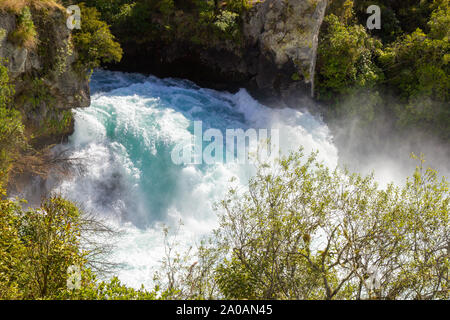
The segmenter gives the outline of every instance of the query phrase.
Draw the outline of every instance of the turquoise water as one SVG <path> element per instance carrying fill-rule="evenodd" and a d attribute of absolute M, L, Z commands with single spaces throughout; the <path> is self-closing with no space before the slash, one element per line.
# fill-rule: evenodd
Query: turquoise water
<path fill-rule="evenodd" d="M 153 269 L 164 254 L 162 238 L 161 225 L 175 226 L 182 220 L 183 228 L 177 239 L 185 245 L 195 241 L 212 230 L 216 225 L 216 217 L 211 204 L 221 199 L 229 186 L 231 178 L 236 177 L 235 183 L 243 189 L 254 170 L 254 166 L 231 163 L 219 163 L 212 165 L 176 165 L 170 157 L 175 145 L 192 140 L 195 121 L 202 121 L 204 129 L 215 128 L 224 133 L 226 129 L 279 129 L 281 151 L 285 153 L 303 146 L 306 151 L 318 150 L 321 158 L 326 164 L 333 167 L 337 165 L 337 150 L 333 144 L 328 129 L 322 122 L 306 112 L 290 109 L 270 109 L 258 103 L 244 89 L 235 94 L 201 88 L 186 80 L 164 79 L 116 72 L 96 71 L 91 79 L 92 102 L 91 107 L 75 112 L 75 133 L 70 138 L 69 145 L 71 156 L 79 159 L 78 171 L 54 190 L 81 204 L 85 209 L 100 215 L 125 232 L 114 253 L 114 261 L 125 265 L 119 272 L 119 278 L 129 285 L 138 286 L 142 283 L 150 285 Z"/>

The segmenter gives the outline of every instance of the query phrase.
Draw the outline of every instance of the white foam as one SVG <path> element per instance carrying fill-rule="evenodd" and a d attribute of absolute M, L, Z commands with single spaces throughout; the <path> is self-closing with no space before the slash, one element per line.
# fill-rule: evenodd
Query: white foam
<path fill-rule="evenodd" d="M 123 229 L 125 233 L 113 255 L 115 262 L 126 265 L 118 274 L 120 279 L 129 285 L 139 287 L 142 283 L 151 287 L 152 273 L 164 254 L 161 223 L 174 227 L 180 219 L 184 222 L 183 233 L 178 236 L 181 243 L 188 244 L 211 231 L 217 225 L 216 216 L 212 209 L 213 202 L 221 199 L 228 188 L 230 179 L 236 177 L 236 183 L 244 188 L 252 172 L 252 167 L 233 164 L 219 164 L 212 166 L 177 166 L 170 162 L 170 151 L 177 142 L 190 141 L 192 136 L 191 125 L 193 120 L 203 120 L 206 127 L 225 128 L 279 128 L 283 151 L 296 150 L 302 145 L 307 152 L 319 149 L 321 159 L 334 168 L 337 163 L 337 151 L 331 140 L 327 127 L 308 113 L 290 109 L 270 109 L 258 103 L 243 89 L 236 94 L 224 93 L 196 87 L 189 82 L 169 79 L 163 80 L 113 72 L 98 71 L 94 75 L 92 86 L 93 92 L 91 108 L 76 111 L 75 133 L 70 139 L 71 155 L 82 159 L 80 165 L 84 170 L 56 188 L 67 197 L 82 204 L 89 210 L 107 218 L 112 224 Z"/>

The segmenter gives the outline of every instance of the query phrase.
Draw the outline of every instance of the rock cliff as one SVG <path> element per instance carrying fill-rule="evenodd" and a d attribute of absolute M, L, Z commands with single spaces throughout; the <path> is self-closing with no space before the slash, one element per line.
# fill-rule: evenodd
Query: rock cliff
<path fill-rule="evenodd" d="M 297 107 L 314 92 L 314 74 L 319 31 L 325 14 L 327 0 L 266 0 L 264 1 L 255 1 L 251 9 L 243 15 L 241 23 L 242 40 L 238 43 L 230 40 L 216 41 L 206 45 L 199 45 L 185 39 L 180 39 L 168 42 L 154 40 L 144 44 L 120 38 L 125 54 L 121 63 L 110 68 L 134 72 L 147 72 L 158 76 L 188 78 L 203 86 L 230 90 L 245 87 L 257 98 L 274 107 L 292 106 Z M 154 20 L 161 19 L 153 16 Z"/>
<path fill-rule="evenodd" d="M 6 8 L 0 9 L 0 58 L 8 67 L 10 79 L 15 86 L 15 107 L 23 112 L 25 122 L 35 138 L 36 144 L 46 144 L 59 142 L 73 131 L 73 123 L 71 109 L 75 108 L 86 107 L 90 106 L 89 80 L 86 75 L 74 69 L 73 62 L 78 58 L 71 42 L 71 33 L 66 24 L 67 15 L 63 7 L 53 4 L 46 7 L 25 7 L 18 11 Z M 24 43 L 23 39 L 25 36 L 34 37 L 29 43 Z M 24 31 L 20 28 L 27 23 L 28 29 Z M 19 29 L 23 34 L 18 33 Z M 31 33 L 27 35 L 23 32 Z"/>
<path fill-rule="evenodd" d="M 244 26 L 244 34 L 248 46 L 257 47 L 259 52 L 256 73 L 253 79 L 258 90 L 279 98 L 288 104 L 296 104 L 298 100 L 309 94 L 314 95 L 314 78 L 319 31 L 326 11 L 327 0 L 292 0 L 288 1 L 278 0 L 268 0 L 256 4 L 248 14 Z"/>

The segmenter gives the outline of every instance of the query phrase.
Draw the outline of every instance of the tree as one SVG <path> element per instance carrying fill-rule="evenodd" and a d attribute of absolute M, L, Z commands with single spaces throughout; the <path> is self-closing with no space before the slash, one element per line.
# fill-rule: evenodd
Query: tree
<path fill-rule="evenodd" d="M 448 5 L 440 7 L 433 12 L 428 24 L 430 30 L 428 34 L 424 33 L 421 29 L 417 29 L 415 32 L 400 39 L 387 48 L 380 58 L 382 64 L 386 71 L 388 87 L 403 99 L 403 104 L 395 110 L 400 124 L 404 126 L 416 125 L 437 133 L 444 139 L 449 139 L 450 118 L 448 104 L 450 96 L 449 60 L 450 44 L 449 39 L 450 19 L 450 6 Z"/>
<path fill-rule="evenodd" d="M 157 288 L 151 291 L 149 291 L 142 287 L 142 288 L 138 290 L 128 287 L 120 282 L 118 278 L 114 277 L 108 281 L 99 281 L 94 273 L 89 269 L 84 269 L 82 273 L 82 279 L 80 288 L 72 290 L 61 290 L 56 296 L 52 297 L 53 299 L 64 300 L 149 300 L 166 299 L 168 293 L 162 292 Z"/>
<path fill-rule="evenodd" d="M 26 145 L 24 134 L 24 128 L 20 112 L 12 108 L 12 98 L 14 94 L 14 87 L 10 82 L 7 69 L 0 60 L 0 177 L 0 186 L 7 182 L 8 173 L 12 161 L 17 157 L 19 153 Z"/>
<path fill-rule="evenodd" d="M 100 20 L 100 13 L 94 8 L 87 7 L 80 3 L 80 7 L 82 16 L 82 23 L 81 30 L 75 30 L 73 37 L 73 42 L 79 56 L 77 64 L 80 70 L 91 70 L 98 67 L 103 63 L 108 63 L 121 60 L 123 52 L 119 44 L 114 41 L 114 37 L 111 33 L 107 24 Z"/>
<path fill-rule="evenodd" d="M 84 258 L 85 253 L 80 248 L 81 214 L 77 207 L 68 201 L 58 197 L 53 197 L 43 202 L 41 208 L 28 211 L 21 216 L 20 235 L 22 240 L 25 244 L 26 250 L 26 256 L 29 261 L 29 267 L 27 268 L 28 280 L 26 291 L 31 298 L 43 298 L 55 293 L 66 286 L 67 278 L 67 270 L 71 265 L 82 266 L 86 262 Z"/>
<path fill-rule="evenodd" d="M 215 270 L 214 282 L 219 286 L 219 295 L 226 298 L 267 299 L 449 299 L 450 232 L 449 215 L 449 194 L 448 183 L 445 179 L 439 180 L 437 173 L 430 169 L 424 170 L 422 161 L 412 178 L 407 181 L 404 187 L 388 186 L 385 190 L 379 189 L 372 176 L 364 177 L 337 169 L 330 170 L 316 160 L 315 154 L 304 160 L 302 153 L 295 153 L 282 159 L 274 166 L 262 164 L 254 178 L 250 180 L 248 191 L 232 189 L 218 207 L 220 211 L 220 226 L 214 237 L 217 244 L 212 246 L 212 252 L 225 252 L 213 265 Z"/>
<path fill-rule="evenodd" d="M 363 26 L 359 25 L 354 25 L 348 26 L 339 20 L 337 16 L 331 14 L 325 18 L 325 30 L 319 45 L 317 70 L 319 94 L 319 98 L 323 100 L 335 99 L 337 95 L 346 95 L 351 94 L 362 88 L 373 88 L 383 77 L 381 70 L 377 67 L 374 61 L 381 52 L 382 47 L 381 42 L 370 37 Z"/>
<path fill-rule="evenodd" d="M 20 299 L 24 297 L 23 292 L 19 284 L 24 282 L 24 276 L 27 265 L 23 258 L 25 254 L 25 247 L 20 237 L 18 229 L 20 219 L 16 212 L 20 211 L 20 204 L 9 200 L 2 200 L 6 195 L 5 191 L 1 186 L 0 191 L 0 276 L 0 299 Z"/>
<path fill-rule="evenodd" d="M 96 292 L 98 300 L 107 298 L 107 292 L 102 292 L 104 288 L 114 289 L 116 296 L 130 294 L 150 297 L 151 292 L 135 291 L 122 285 L 117 279 L 109 282 L 99 282 L 93 273 L 99 274 L 112 265 L 107 262 L 98 258 L 105 259 L 105 251 L 108 247 L 91 240 L 93 233 L 101 237 L 105 234 L 109 237 L 114 236 L 112 230 L 105 226 L 98 220 L 94 220 L 81 211 L 72 203 L 60 197 L 53 197 L 43 201 L 40 208 L 23 210 L 25 203 L 4 199 L 5 193 L 1 188 L 0 211 L 0 299 L 56 299 L 83 298 Z M 66 286 L 69 278 L 68 267 L 77 268 L 84 276 L 82 289 L 73 291 Z M 86 236 L 90 236 L 88 243 L 84 240 Z M 102 288 L 99 292 L 93 290 L 96 288 Z"/>

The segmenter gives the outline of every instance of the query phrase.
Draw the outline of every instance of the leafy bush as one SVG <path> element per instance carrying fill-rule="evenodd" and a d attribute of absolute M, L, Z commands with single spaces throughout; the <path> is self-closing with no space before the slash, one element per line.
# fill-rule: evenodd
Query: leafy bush
<path fill-rule="evenodd" d="M 363 25 L 365 25 L 368 17 L 366 10 L 371 5 L 377 5 L 381 8 L 382 20 L 382 28 L 379 30 L 370 30 L 371 35 L 375 36 L 383 40 L 383 43 L 391 43 L 404 34 L 413 33 L 418 27 L 426 31 L 429 19 L 433 11 L 437 8 L 448 3 L 448 0 L 417 1 L 415 0 L 333 0 L 330 5 L 329 12 L 335 14 L 340 17 L 343 17 L 343 11 L 350 9 L 355 13 L 351 15 L 351 22 Z"/>
<path fill-rule="evenodd" d="M 102 249 L 97 247 L 85 251 L 81 243 L 82 235 L 87 231 L 94 232 L 98 235 L 102 232 L 101 225 L 85 216 L 74 204 L 60 197 L 53 197 L 44 201 L 39 208 L 26 210 L 22 209 L 23 203 L 5 199 L 6 193 L 0 187 L 0 299 L 34 299 L 119 300 L 150 300 L 167 297 L 167 293 L 161 292 L 156 288 L 152 291 L 148 291 L 143 288 L 138 290 L 125 286 L 115 277 L 108 281 L 99 281 L 89 266 L 93 257 L 92 253 Z M 70 280 L 68 271 L 70 266 L 78 266 L 81 273 L 80 288 L 69 288 L 67 284 Z"/>
<path fill-rule="evenodd" d="M 447 252 L 450 232 L 449 208 L 450 202 L 448 182 L 431 169 L 424 170 L 422 158 L 412 177 L 401 187 L 390 185 L 385 189 L 379 189 L 372 176 L 362 176 L 337 169 L 331 170 L 316 160 L 315 153 L 306 159 L 301 152 L 289 155 L 273 165 L 261 164 L 255 177 L 250 180 L 248 190 L 231 189 L 218 206 L 220 225 L 208 246 L 213 262 L 201 255 L 194 257 L 187 276 L 178 278 L 183 280 L 176 289 L 189 293 L 192 284 L 209 282 L 209 287 L 215 288 L 215 298 L 247 299 L 448 299 L 450 259 Z M 213 277 L 203 279 L 203 275 L 213 273 Z M 167 270 L 172 279 L 174 271 Z"/>
<path fill-rule="evenodd" d="M 0 187 L 0 299 L 21 299 L 23 295 L 20 285 L 24 280 L 24 274 L 26 266 L 22 259 L 25 253 L 25 247 L 20 238 L 18 229 L 19 221 L 19 216 L 15 213 L 21 209 L 19 204 L 9 200 L 2 200 L 6 195 L 5 191 L 1 185 Z"/>
<path fill-rule="evenodd" d="M 214 24 L 217 28 L 219 28 L 222 32 L 226 32 L 231 30 L 236 29 L 236 20 L 238 16 L 238 14 L 236 13 L 224 10 L 220 14 Z"/>
<path fill-rule="evenodd" d="M 398 40 L 386 49 L 380 60 L 386 71 L 388 87 L 396 94 L 401 96 L 404 102 L 403 106 L 396 109 L 399 119 L 399 123 L 405 126 L 418 125 L 436 132 L 445 139 L 450 138 L 450 112 L 448 105 L 450 98 L 450 53 L 449 31 L 450 27 L 450 6 L 437 8 L 433 13 L 428 24 L 430 30 L 428 34 L 419 29 L 413 33 Z"/>
<path fill-rule="evenodd" d="M 448 0 L 422 1 L 418 3 L 414 1 L 392 1 L 379 0 L 375 2 L 364 0 L 334 0 L 330 6 L 322 28 L 318 54 L 316 85 L 318 98 L 328 104 L 330 118 L 339 121 L 357 118 L 360 132 L 366 131 L 368 135 L 380 136 L 376 129 L 386 119 L 392 119 L 391 124 L 396 131 L 414 128 L 426 133 L 431 133 L 447 141 L 450 137 L 450 121 L 448 104 L 450 88 L 449 77 L 449 45 L 450 13 Z M 372 4 L 378 4 L 382 10 L 382 30 L 365 30 L 364 26 L 368 16 L 365 9 Z M 384 42 L 384 46 L 377 38 Z"/>
<path fill-rule="evenodd" d="M 158 296 L 159 292 L 157 288 L 153 291 L 149 291 L 142 287 L 141 289 L 137 290 L 122 284 L 118 278 L 114 277 L 108 281 L 99 281 L 91 270 L 85 269 L 82 273 L 82 280 L 80 289 L 68 290 L 61 290 L 59 294 L 52 298 L 59 300 L 152 300 L 163 299 L 167 296 L 164 292 Z"/>
<path fill-rule="evenodd" d="M 0 0 L 0 10 L 6 10 L 12 12 L 16 14 L 20 14 L 22 10 L 26 7 L 33 7 L 39 9 L 45 8 L 46 9 L 58 7 L 61 8 L 61 5 L 59 4 L 59 0 Z"/>
<path fill-rule="evenodd" d="M 11 100 L 14 93 L 14 86 L 10 83 L 7 69 L 4 65 L 0 63 L 0 178 L 0 185 L 6 183 L 9 169 L 12 161 L 19 156 L 19 153 L 26 145 L 24 134 L 24 127 L 22 123 L 21 113 L 11 107 Z"/>
<path fill-rule="evenodd" d="M 1 227 L 10 231 L 0 234 L 0 251 L 2 255 L 0 261 L 9 262 L 1 266 L 4 277 L 0 280 L 0 287 L 5 291 L 0 291 L 0 298 L 8 297 L 14 294 L 26 299 L 43 298 L 57 293 L 61 288 L 65 288 L 67 279 L 67 268 L 71 265 L 78 265 L 83 263 L 83 253 L 79 251 L 80 214 L 77 208 L 69 202 L 60 198 L 54 198 L 44 201 L 40 209 L 24 212 L 19 204 L 10 200 L 0 200 L 1 206 Z M 5 250 L 8 243 L 15 244 L 14 251 Z"/>
<path fill-rule="evenodd" d="M 370 37 L 363 26 L 359 25 L 346 26 L 344 23 L 340 22 L 338 17 L 332 14 L 326 17 L 325 22 L 325 32 L 319 46 L 317 70 L 318 81 L 319 99 L 328 100 L 334 99 L 338 95 L 350 94 L 360 88 L 371 88 L 384 78 L 382 72 L 374 62 L 377 57 L 381 52 L 382 45 L 379 41 Z"/>
<path fill-rule="evenodd" d="M 24 6 L 17 18 L 17 26 L 15 30 L 11 32 L 8 36 L 8 40 L 11 42 L 28 49 L 34 49 L 37 44 L 37 34 L 32 18 L 31 12 L 28 6 Z"/>
<path fill-rule="evenodd" d="M 235 0 L 219 3 L 219 1 L 209 0 L 176 1 L 170 0 L 133 0 L 95 1 L 87 0 L 85 5 L 97 8 L 105 21 L 111 25 L 111 30 L 121 43 L 132 42 L 142 43 L 154 41 L 169 43 L 175 40 L 191 43 L 208 47 L 221 40 L 232 40 L 239 44 L 240 40 L 240 18 L 243 13 L 251 7 L 251 1 Z"/>
<path fill-rule="evenodd" d="M 96 9 L 87 7 L 81 4 L 80 6 L 82 17 L 81 30 L 77 30 L 74 32 L 73 39 L 74 45 L 79 55 L 77 65 L 80 70 L 90 70 L 99 66 L 103 63 L 107 63 L 121 60 L 122 54 L 122 50 L 119 44 L 114 41 L 114 37 L 111 33 L 107 24 L 100 20 L 100 14 Z"/>

